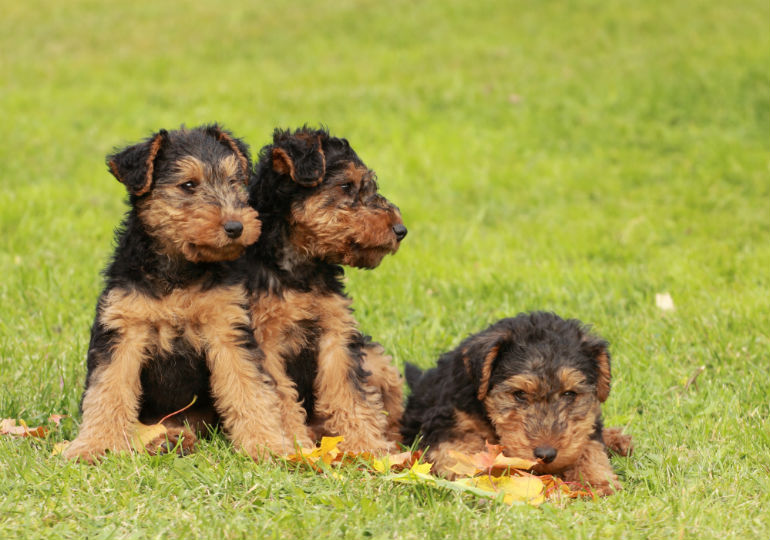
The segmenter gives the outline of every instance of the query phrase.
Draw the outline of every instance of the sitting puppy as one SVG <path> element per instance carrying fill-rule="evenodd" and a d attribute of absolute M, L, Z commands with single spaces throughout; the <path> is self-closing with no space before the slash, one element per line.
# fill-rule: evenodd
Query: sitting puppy
<path fill-rule="evenodd" d="M 293 131 L 275 130 L 273 144 L 263 147 L 250 188 L 250 201 L 264 222 L 261 240 L 248 249 L 246 258 L 250 267 L 251 309 L 256 338 L 265 353 L 265 370 L 277 383 L 282 424 L 302 447 L 313 446 L 320 435 L 343 435 L 340 449 L 352 452 L 384 452 L 394 447 L 389 435 L 398 436 L 398 422 L 403 411 L 401 378 L 380 346 L 359 332 L 343 284 L 343 264 L 363 268 L 375 268 L 387 254 L 396 252 L 407 231 L 397 207 L 379 194 L 373 171 L 362 162 L 347 140 L 330 136 L 327 131 L 304 128 Z"/>
<path fill-rule="evenodd" d="M 426 460 L 433 463 L 436 471 L 452 477 L 451 467 L 455 461 L 449 454 L 449 449 L 471 454 L 484 450 L 485 442 L 502 445 L 506 456 L 538 461 L 534 472 L 561 475 L 564 480 L 588 483 L 600 494 L 605 495 L 621 488 L 605 451 L 600 405 L 610 393 L 610 356 L 606 342 L 590 334 L 579 321 L 562 319 L 551 313 L 535 312 L 499 321 L 484 331 L 466 338 L 456 349 L 441 356 L 436 367 L 424 372 L 407 363 L 406 380 L 412 389 L 403 418 L 402 431 L 405 444 L 412 444 L 421 433 L 420 446 L 428 448 Z"/>
<path fill-rule="evenodd" d="M 132 436 L 139 419 L 149 424 L 188 404 L 196 393 L 201 400 L 186 420 L 210 419 L 209 409 L 216 408 L 231 441 L 257 459 L 267 451 L 285 452 L 292 448 L 275 414 L 278 399 L 272 382 L 261 370 L 261 355 L 253 335 L 243 272 L 226 262 L 238 258 L 260 235 L 258 215 L 247 203 L 245 186 L 251 173 L 247 146 L 216 125 L 187 130 L 161 131 L 146 140 L 107 157 L 110 171 L 129 190 L 131 207 L 117 235 L 115 255 L 105 272 L 106 286 L 98 301 L 88 353 L 86 385 L 81 404 L 83 419 L 78 437 L 65 449 L 65 457 L 92 461 L 106 450 L 130 449 Z"/>

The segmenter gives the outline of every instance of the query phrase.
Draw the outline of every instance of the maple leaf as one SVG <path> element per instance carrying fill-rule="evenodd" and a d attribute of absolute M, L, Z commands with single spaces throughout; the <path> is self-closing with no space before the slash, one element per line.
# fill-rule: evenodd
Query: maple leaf
<path fill-rule="evenodd" d="M 421 483 L 436 484 L 438 479 L 430 474 L 432 463 L 420 463 L 419 461 L 415 461 L 410 468 L 401 473 L 388 475 L 386 478 L 393 481 L 401 483 Z"/>
<path fill-rule="evenodd" d="M 319 461 L 327 465 L 331 464 L 342 459 L 343 454 L 336 446 L 345 439 L 341 436 L 335 437 L 329 437 L 323 436 L 319 446 L 312 449 L 306 449 L 298 447 L 296 453 L 286 457 L 287 461 L 298 463 L 307 463 L 313 468 L 317 470 Z"/>

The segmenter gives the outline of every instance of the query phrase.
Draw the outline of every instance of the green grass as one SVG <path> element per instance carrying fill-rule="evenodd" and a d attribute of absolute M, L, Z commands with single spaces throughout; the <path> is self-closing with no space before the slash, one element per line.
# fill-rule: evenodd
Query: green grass
<path fill-rule="evenodd" d="M 513 508 L 423 486 L 396 485 L 348 468 L 337 477 L 251 463 L 218 437 L 189 458 L 113 456 L 95 468 L 49 456 L 54 444 L 77 433 L 74 420 L 42 442 L 0 437 L 0 538 L 65 538 L 185 537 L 216 538 L 767 538 L 770 533 L 770 272 L 770 6 L 765 2 L 649 1 L 319 1 L 266 5 L 139 1 L 110 5 L 92 0 L 1 2 L 0 29 L 0 370 L 0 415 L 39 424 L 51 413 L 77 415 L 90 322 L 101 284 L 99 273 L 111 251 L 112 232 L 125 209 L 123 188 L 107 173 L 102 159 L 113 147 L 140 139 L 157 128 L 220 121 L 258 148 L 267 142 L 273 127 L 323 123 L 347 138 L 379 175 L 382 191 L 401 207 L 409 232 L 400 252 L 372 272 L 350 271 L 348 284 L 362 328 L 382 342 L 398 361 L 430 365 L 441 352 L 501 317 L 541 308 L 589 322 L 613 344 L 613 390 L 604 410 L 608 425 L 625 425 L 636 439 L 636 456 L 612 460 L 626 487 L 621 494 L 596 502 Z M 655 307 L 654 294 L 666 291 L 674 298 L 677 310 L 665 314 Z M 707 366 L 696 387 L 682 388 L 699 365 Z"/>

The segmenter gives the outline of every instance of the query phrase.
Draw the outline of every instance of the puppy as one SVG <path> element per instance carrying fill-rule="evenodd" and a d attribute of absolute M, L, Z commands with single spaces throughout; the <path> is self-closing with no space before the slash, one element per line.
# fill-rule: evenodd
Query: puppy
<path fill-rule="evenodd" d="M 455 349 L 441 356 L 436 367 L 423 372 L 407 363 L 406 380 L 412 389 L 402 421 L 402 436 L 407 445 L 419 439 L 419 445 L 427 450 L 426 461 L 433 462 L 436 471 L 450 477 L 455 476 L 449 469 L 455 461 L 449 454 L 449 449 L 471 454 L 484 450 L 485 441 L 502 445 L 505 455 L 537 461 L 534 472 L 561 475 L 564 480 L 589 484 L 599 494 L 606 495 L 621 488 L 605 449 L 600 405 L 608 398 L 610 390 L 610 356 L 607 342 L 593 335 L 577 319 L 565 320 L 552 313 L 534 312 L 500 320 L 482 332 L 468 337 Z"/>
<path fill-rule="evenodd" d="M 244 274 L 227 262 L 239 257 L 261 234 L 257 213 L 248 205 L 245 186 L 251 173 L 247 146 L 216 125 L 157 133 L 108 157 L 109 171 L 129 190 L 130 209 L 117 233 L 115 254 L 105 273 L 106 284 L 97 305 L 88 352 L 86 385 L 81 404 L 83 418 L 79 434 L 63 453 L 69 458 L 93 461 L 107 450 L 129 450 L 139 418 L 148 424 L 188 404 L 196 393 L 201 400 L 189 417 L 211 417 L 206 410 L 215 408 L 233 444 L 259 459 L 268 451 L 283 452 L 291 448 L 275 413 L 278 404 L 274 385 L 261 369 L 262 356 L 253 335 Z M 171 435 L 179 434 L 179 425 Z"/>
<path fill-rule="evenodd" d="M 387 254 L 395 253 L 407 232 L 397 207 L 379 193 L 374 172 L 366 166 L 346 140 L 332 136 L 324 129 L 303 128 L 292 131 L 275 130 L 273 143 L 262 148 L 250 188 L 250 202 L 260 214 L 264 226 L 261 240 L 248 249 L 246 258 L 250 266 L 251 310 L 256 338 L 265 352 L 265 370 L 276 382 L 280 400 L 281 422 L 302 446 L 311 445 L 322 435 L 343 435 L 342 450 L 384 452 L 394 448 L 392 438 L 403 410 L 401 378 L 381 347 L 360 332 L 343 285 L 343 265 L 374 269 Z"/>

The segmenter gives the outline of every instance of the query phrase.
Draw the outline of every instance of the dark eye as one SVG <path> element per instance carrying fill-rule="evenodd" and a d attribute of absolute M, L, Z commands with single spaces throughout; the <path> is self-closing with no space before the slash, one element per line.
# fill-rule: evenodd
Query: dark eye
<path fill-rule="evenodd" d="M 178 185 L 179 188 L 189 193 L 195 192 L 194 191 L 197 185 L 194 181 L 190 180 Z"/>
<path fill-rule="evenodd" d="M 513 393 L 514 398 L 520 403 L 527 403 L 528 401 L 526 392 L 519 390 Z"/>
<path fill-rule="evenodd" d="M 352 192 L 354 187 L 352 183 L 345 183 L 340 186 L 343 191 L 347 194 L 353 193 Z"/>
<path fill-rule="evenodd" d="M 561 397 L 571 400 L 575 398 L 577 394 L 573 391 L 566 391 L 561 394 Z"/>

